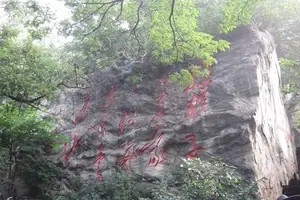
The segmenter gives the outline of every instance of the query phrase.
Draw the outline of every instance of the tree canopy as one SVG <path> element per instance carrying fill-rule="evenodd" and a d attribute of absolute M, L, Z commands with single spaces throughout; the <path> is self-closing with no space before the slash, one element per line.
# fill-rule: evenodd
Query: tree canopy
<path fill-rule="evenodd" d="M 82 84 L 90 74 L 111 67 L 123 67 L 124 63 L 132 60 L 146 63 L 150 58 L 162 66 L 183 63 L 189 59 L 201 61 L 201 66 L 191 65 L 169 75 L 170 80 L 185 86 L 190 84 L 195 75 L 205 77 L 209 75 L 209 67 L 218 62 L 215 57 L 216 53 L 230 49 L 230 42 L 219 38 L 242 24 L 254 24 L 261 29 L 269 31 L 274 36 L 283 73 L 283 82 L 286 86 L 285 92 L 298 91 L 300 70 L 299 56 L 300 44 L 299 26 L 300 2 L 296 0 L 142 0 L 59 0 L 71 11 L 71 17 L 58 22 L 60 26 L 54 26 L 57 18 L 51 8 L 37 0 L 5 0 L 0 3 L 1 8 L 7 13 L 7 20 L 0 22 L 0 148 L 6 150 L 0 153 L 0 158 L 3 163 L 0 167 L 0 174 L 14 180 L 13 176 L 19 176 L 26 180 L 29 185 L 36 180 L 50 184 L 48 179 L 55 182 L 54 176 L 61 178 L 62 174 L 57 167 L 46 158 L 48 148 L 53 149 L 49 144 L 60 143 L 64 140 L 54 130 L 54 123 L 51 119 L 41 117 L 42 100 L 48 100 L 56 96 L 61 88 L 85 88 Z M 184 177 L 186 190 L 195 189 L 195 196 L 204 191 L 207 196 L 215 195 L 206 186 L 199 182 L 196 189 L 188 177 Z M 63 39 L 59 47 L 46 43 L 46 39 L 53 35 L 53 31 L 57 31 L 57 35 L 71 38 L 71 40 Z M 139 72 L 138 77 L 128 77 L 134 83 L 142 79 L 144 72 Z M 85 193 L 84 187 L 80 195 L 74 194 L 74 198 L 91 195 Z M 11 172 L 12 165 L 18 163 L 18 171 Z M 229 179 L 236 182 L 241 180 L 233 178 L 230 174 Z M 127 176 L 125 182 L 121 180 L 119 186 L 128 182 Z M 166 190 L 161 193 L 155 196 L 167 195 Z M 119 190 L 114 190 L 119 198 Z M 237 195 L 230 192 L 226 196 Z M 210 183 L 215 184 L 214 180 L 210 179 Z M 244 195 L 252 193 L 247 190 Z M 137 186 L 134 180 L 131 185 Z M 106 187 L 106 183 L 98 187 Z M 107 195 L 106 192 L 97 195 Z M 184 196 L 191 196 L 190 192 Z M 206 188 L 202 191 L 197 188 Z"/>

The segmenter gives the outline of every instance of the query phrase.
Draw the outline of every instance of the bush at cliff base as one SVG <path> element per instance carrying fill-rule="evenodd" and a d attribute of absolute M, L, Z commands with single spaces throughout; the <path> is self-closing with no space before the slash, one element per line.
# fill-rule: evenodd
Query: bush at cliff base
<path fill-rule="evenodd" d="M 193 199 L 198 200 L 203 199 L 226 200 L 238 199 L 249 200 L 257 200 L 257 188 L 256 183 L 252 182 L 246 181 L 238 174 L 235 168 L 224 163 L 219 159 L 214 158 L 208 161 L 205 161 L 198 159 L 184 159 L 180 167 L 173 166 L 173 170 L 161 180 L 154 180 L 146 182 L 142 177 L 131 176 L 130 174 L 122 171 L 115 171 L 112 176 L 100 182 L 83 183 L 78 191 L 71 191 L 67 192 L 63 191 L 52 193 L 53 199 L 58 200 L 97 200 L 163 200 L 182 200 Z"/>

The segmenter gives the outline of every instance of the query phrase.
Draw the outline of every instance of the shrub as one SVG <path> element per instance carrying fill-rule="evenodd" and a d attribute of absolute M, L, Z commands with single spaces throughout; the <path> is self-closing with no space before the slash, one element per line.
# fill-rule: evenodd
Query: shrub
<path fill-rule="evenodd" d="M 194 159 L 190 160 L 183 160 L 181 167 L 174 167 L 171 174 L 166 175 L 163 179 L 150 184 L 141 179 L 129 175 L 124 172 L 114 172 L 112 176 L 100 182 L 91 182 L 83 184 L 80 190 L 76 192 L 56 193 L 52 198 L 56 200 L 75 200 L 79 199 L 86 200 L 160 200 L 191 200 L 195 199 L 220 200 L 230 200 L 234 199 L 247 200 L 254 200 L 258 199 L 255 195 L 257 190 L 256 184 L 254 183 L 247 182 L 238 174 L 234 168 L 222 162 L 218 159 L 214 159 L 207 161 L 203 161 L 199 159 Z"/>
<path fill-rule="evenodd" d="M 111 176 L 107 178 L 102 181 L 92 181 L 87 183 L 83 183 L 80 189 L 76 192 L 72 191 L 67 192 L 63 191 L 52 193 L 53 199 L 58 200 L 108 200 L 140 200 L 144 198 L 144 200 L 148 199 L 152 199 L 151 189 L 149 188 L 150 184 L 149 184 L 129 175 L 122 171 L 118 172 L 114 171 Z"/>
<path fill-rule="evenodd" d="M 184 164 L 182 166 L 184 174 L 182 189 L 183 199 L 205 199 L 226 200 L 233 199 L 254 200 L 258 198 L 255 195 L 257 191 L 257 187 L 255 183 L 251 182 L 246 182 L 237 172 L 235 168 L 224 163 L 219 159 L 215 158 L 208 161 L 203 161 L 198 158 L 196 159 L 188 160 L 184 160 Z"/>
<path fill-rule="evenodd" d="M 20 179 L 24 181 L 30 192 L 34 191 L 32 195 L 37 196 L 43 194 L 43 184 L 48 189 L 62 175 L 62 170 L 56 166 L 47 156 L 47 152 L 53 147 L 50 147 L 63 138 L 61 135 L 53 133 L 53 124 L 51 118 L 41 118 L 36 109 L 26 108 L 19 108 L 13 104 L 0 104 L 0 153 L 1 151 L 0 160 L 0 175 L 5 178 L 2 183 L 10 183 L 10 191 L 5 191 L 8 196 L 15 196 L 18 192 L 14 182 L 18 179 Z"/>

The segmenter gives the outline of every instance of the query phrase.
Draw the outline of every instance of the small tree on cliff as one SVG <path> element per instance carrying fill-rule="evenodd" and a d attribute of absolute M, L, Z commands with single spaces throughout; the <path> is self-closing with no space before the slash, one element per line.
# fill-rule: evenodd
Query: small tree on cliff
<path fill-rule="evenodd" d="M 0 184 L 5 185 L 6 192 L 10 196 L 16 195 L 16 190 L 15 183 L 16 179 L 20 178 L 25 181 L 26 184 L 29 188 L 33 186 L 37 190 L 42 188 L 37 187 L 37 184 L 47 183 L 48 184 L 57 179 L 61 174 L 60 170 L 45 156 L 53 148 L 52 146 L 58 142 L 62 141 L 63 137 L 59 134 L 53 134 L 53 128 L 51 119 L 39 117 L 39 113 L 34 109 L 29 108 L 25 109 L 20 109 L 12 104 L 2 104 L 0 107 L 0 149 L 1 154 L 0 169 L 1 177 L 5 177 Z M 35 191 L 38 193 L 42 191 Z"/>

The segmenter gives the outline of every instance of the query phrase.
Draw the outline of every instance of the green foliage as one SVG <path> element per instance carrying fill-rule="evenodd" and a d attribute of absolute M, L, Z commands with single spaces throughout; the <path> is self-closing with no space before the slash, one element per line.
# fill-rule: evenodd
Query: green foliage
<path fill-rule="evenodd" d="M 145 54 L 151 54 L 163 63 L 172 63 L 184 60 L 185 56 L 202 59 L 209 66 L 215 63 L 214 53 L 220 51 L 224 51 L 229 48 L 229 42 L 222 40 L 216 40 L 211 34 L 217 35 L 219 33 L 218 26 L 220 25 L 221 31 L 226 32 L 231 30 L 241 23 L 249 23 L 253 12 L 253 7 L 259 0 L 229 0 L 231 1 L 219 0 L 210 1 L 204 0 L 196 1 L 192 0 L 182 1 L 174 1 L 174 7 L 171 1 L 166 0 L 156 1 L 145 0 L 140 2 L 130 0 L 121 4 L 120 2 L 103 4 L 97 1 L 91 1 L 87 4 L 82 1 L 64 0 L 71 10 L 73 14 L 72 22 L 67 20 L 62 23 L 62 32 L 67 35 L 71 35 L 75 37 L 73 41 L 66 48 L 73 56 L 72 62 L 80 63 L 83 68 L 102 68 L 111 65 L 119 59 L 116 55 L 120 52 L 125 53 L 127 59 L 134 59 Z"/>
<path fill-rule="evenodd" d="M 284 92 L 288 93 L 291 92 L 295 92 L 299 90 L 299 79 L 300 71 L 298 65 L 287 60 L 299 60 L 300 40 L 299 41 L 300 33 L 300 23 L 299 19 L 300 11 L 300 2 L 297 0 L 289 0 L 279 1 L 265 0 L 257 3 L 255 7 L 255 13 L 253 19 L 254 22 L 258 25 L 261 30 L 268 30 L 274 37 L 276 44 L 276 49 L 278 57 L 283 59 L 280 64 L 281 68 L 282 76 L 282 80 L 284 88 Z"/>
<path fill-rule="evenodd" d="M 197 32 L 197 22 L 198 12 L 196 7 L 192 0 L 182 1 L 176 1 L 176 6 L 173 11 L 173 15 L 170 15 L 172 8 L 167 0 L 162 0 L 152 4 L 151 7 L 154 10 L 152 18 L 153 23 L 149 31 L 150 40 L 156 45 L 152 53 L 161 60 L 162 63 L 173 63 L 177 61 L 182 61 L 186 55 L 204 60 L 209 66 L 216 62 L 212 55 L 218 51 L 224 51 L 229 48 L 229 43 L 223 40 L 215 40 L 211 35 L 201 32 Z M 160 8 L 166 8 L 164 9 L 158 9 Z"/>
<path fill-rule="evenodd" d="M 262 1 L 260 0 L 227 0 L 225 5 L 222 9 L 223 19 L 222 18 L 222 23 L 220 25 L 220 30 L 225 33 L 227 33 L 235 28 L 237 25 L 242 24 L 247 24 L 251 23 L 251 20 L 254 13 L 254 6 L 255 6 L 257 2 Z"/>
<path fill-rule="evenodd" d="M 192 75 L 189 71 L 190 70 L 185 69 L 181 69 L 180 72 L 176 72 L 169 75 L 169 77 L 171 81 L 179 83 L 182 87 L 186 87 L 191 84 L 193 80 L 193 76 Z"/>
<path fill-rule="evenodd" d="M 139 200 L 142 198 L 152 197 L 151 190 L 149 187 L 149 184 L 136 179 L 137 178 L 132 177 L 124 172 L 117 172 L 113 171 L 111 176 L 102 181 L 94 182 L 84 183 L 79 191 L 75 192 L 53 192 L 53 199 L 58 200 L 79 200 L 77 199 L 86 200 L 128 200 Z"/>
<path fill-rule="evenodd" d="M 32 0 L 21 1 L 19 0 L 3 0 L 0 4 L 9 15 L 8 19 L 11 26 L 15 27 L 22 28 L 23 32 L 27 33 L 35 40 L 41 40 L 45 36 L 51 32 L 51 27 L 50 22 L 55 18 L 49 7 L 41 5 L 38 1 Z"/>
<path fill-rule="evenodd" d="M 19 31 L 8 26 L 2 26 L 0 30 L 0 39 L 1 43 L 0 48 L 0 83 L 1 81 L 0 97 L 4 96 L 8 97 L 11 96 L 20 101 L 33 99 L 44 96 L 51 97 L 57 89 L 57 84 L 61 82 L 61 80 L 67 72 L 68 68 L 67 66 L 61 66 L 57 54 L 53 52 L 53 51 L 42 46 L 34 43 L 31 37 L 22 38 L 19 34 Z"/>
<path fill-rule="evenodd" d="M 194 76 L 195 78 L 197 77 L 204 78 L 208 77 L 209 73 L 210 73 L 208 69 L 206 68 L 202 69 L 195 65 L 192 65 L 188 68 L 190 69 L 181 69 L 180 72 L 176 72 L 169 75 L 169 79 L 173 82 L 178 83 L 183 87 L 187 87 L 189 85 L 193 82 Z"/>
<path fill-rule="evenodd" d="M 143 74 L 140 73 L 140 74 L 128 76 L 126 79 L 128 82 L 132 84 L 136 84 L 142 81 L 143 79 Z"/>
<path fill-rule="evenodd" d="M 230 166 L 224 163 L 219 159 L 214 158 L 208 161 L 203 161 L 199 159 L 188 160 L 184 160 L 184 183 L 182 192 L 184 196 L 184 199 L 213 199 L 224 200 L 233 199 L 254 200 L 256 199 L 255 195 L 257 191 L 257 186 L 253 183 L 246 183 L 243 179 L 232 166 Z"/>
<path fill-rule="evenodd" d="M 33 138 L 37 138 L 41 141 L 45 139 L 46 140 L 54 140 L 53 136 L 50 132 L 52 131 L 52 123 L 51 119 L 43 118 L 39 117 L 38 113 L 35 109 L 31 108 L 20 108 L 20 109 L 12 104 L 0 104 L 0 113 L 1 113 L 0 117 L 1 137 L 0 143 L 2 147 L 6 147 L 8 148 L 12 145 L 13 147 L 17 147 L 23 144 L 25 142 L 33 143 L 37 142 L 31 139 Z"/>
<path fill-rule="evenodd" d="M 75 199 L 90 200 L 96 199 L 103 200 L 108 200 L 112 199 L 117 200 L 174 200 L 201 199 L 206 199 L 225 200 L 232 199 L 255 200 L 255 195 L 257 191 L 257 186 L 253 183 L 246 183 L 243 179 L 236 171 L 233 167 L 227 165 L 218 159 L 214 159 L 207 161 L 202 161 L 199 159 L 194 159 L 192 160 L 184 160 L 184 164 L 180 168 L 176 167 L 172 170 L 172 173 L 160 180 L 150 183 L 145 182 L 142 178 L 137 178 L 122 171 L 113 171 L 110 176 L 99 182 L 90 182 L 82 185 L 81 189 L 78 191 L 63 192 L 63 191 L 53 193 L 53 199 L 58 200 L 71 200 Z"/>
<path fill-rule="evenodd" d="M 52 149 L 51 145 L 63 142 L 60 134 L 53 132 L 53 121 L 49 118 L 41 118 L 36 110 L 29 108 L 20 108 L 12 104 L 0 104 L 0 147 L 2 154 L 0 158 L 1 168 L 1 173 L 6 175 L 7 179 L 14 182 L 17 177 L 22 179 L 30 189 L 34 188 L 42 193 L 42 188 L 36 187 L 38 182 L 40 187 L 43 184 L 47 184 L 48 190 L 62 174 L 61 170 L 51 162 L 47 155 Z"/>
<path fill-rule="evenodd" d="M 285 93 L 289 93 L 296 92 L 298 91 L 300 87 L 299 83 L 300 79 L 299 78 L 300 76 L 299 63 L 294 60 L 283 58 L 281 58 L 280 61 L 280 66 L 282 69 L 282 76 L 286 78 L 283 79 L 283 87 L 282 91 Z"/>
<path fill-rule="evenodd" d="M 281 67 L 284 68 L 294 68 L 298 66 L 298 63 L 294 60 L 287 59 L 285 58 L 281 58 L 279 61 Z"/>
<path fill-rule="evenodd" d="M 140 24 L 136 28 L 136 32 L 138 32 L 138 38 L 135 38 L 132 31 L 128 30 L 127 25 L 131 28 L 135 25 L 137 18 L 136 12 L 137 4 L 136 0 L 124 3 L 122 11 L 122 15 L 119 16 L 120 12 L 120 6 L 116 4 L 110 8 L 110 4 L 105 5 L 81 4 L 82 1 L 65 0 L 66 4 L 71 10 L 73 15 L 72 20 L 64 20 L 61 24 L 60 32 L 64 35 L 68 36 L 70 35 L 75 38 L 65 46 L 65 51 L 71 54 L 70 62 L 78 64 L 86 73 L 105 68 L 118 63 L 122 60 L 135 58 L 140 55 L 142 47 L 146 45 L 147 38 L 145 36 L 145 26 Z M 106 13 L 100 27 L 99 21 L 102 19 L 104 11 Z M 122 53 L 122 58 L 118 55 Z M 116 19 L 117 15 L 120 18 Z"/>
<path fill-rule="evenodd" d="M 300 128 L 300 111 L 298 111 L 297 114 L 297 127 Z"/>

